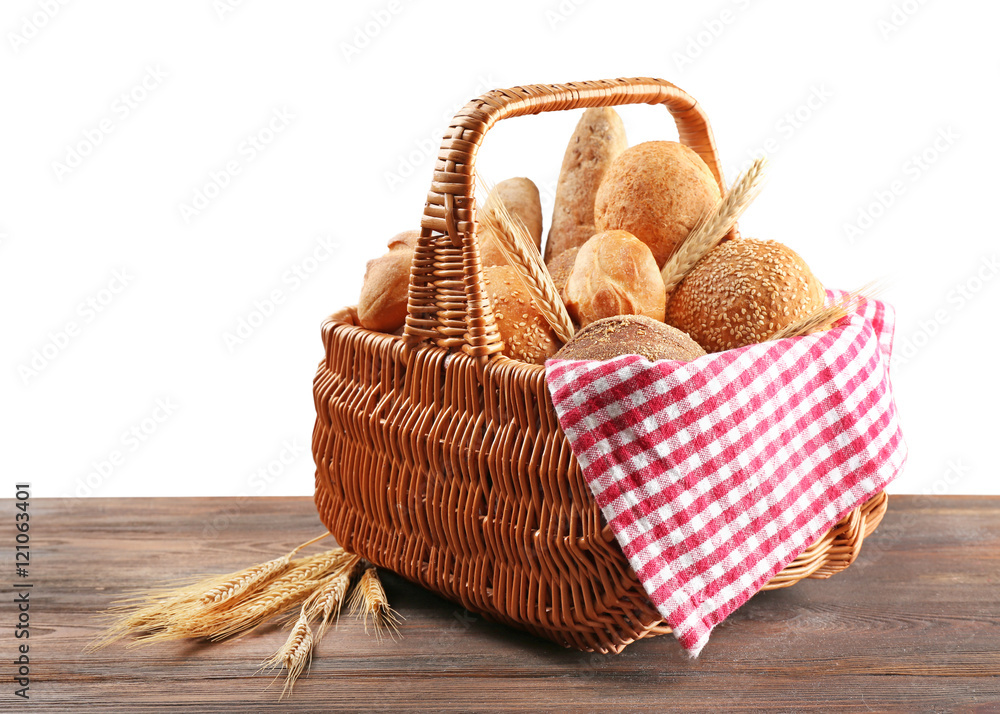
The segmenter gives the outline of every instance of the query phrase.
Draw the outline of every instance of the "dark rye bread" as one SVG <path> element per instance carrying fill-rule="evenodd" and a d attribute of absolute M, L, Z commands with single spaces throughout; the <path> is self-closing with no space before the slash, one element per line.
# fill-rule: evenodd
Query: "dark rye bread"
<path fill-rule="evenodd" d="M 705 355 L 704 350 L 685 333 L 671 326 L 642 315 L 619 315 L 601 319 L 591 323 L 577 333 L 571 341 L 565 345 L 553 356 L 557 359 L 605 360 L 626 354 L 638 354 L 651 361 L 669 359 L 687 362 Z"/>
<path fill-rule="evenodd" d="M 684 278 L 669 298 L 666 314 L 666 321 L 687 333 L 707 351 L 717 352 L 766 341 L 778 331 L 822 307 L 825 301 L 824 287 L 797 253 L 780 242 L 743 238 L 722 243 L 707 254 Z"/>

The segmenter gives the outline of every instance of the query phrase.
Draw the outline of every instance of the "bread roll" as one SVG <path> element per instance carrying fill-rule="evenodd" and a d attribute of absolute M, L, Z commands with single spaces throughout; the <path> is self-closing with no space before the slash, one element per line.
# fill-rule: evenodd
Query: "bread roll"
<path fill-rule="evenodd" d="M 565 301 L 565 294 L 564 290 L 570 274 L 573 269 L 575 261 L 580 249 L 579 247 L 574 247 L 560 253 L 556 256 L 547 262 L 547 267 L 557 290 L 562 299 Z"/>
<path fill-rule="evenodd" d="M 384 255 L 367 263 L 364 280 L 357 308 L 358 319 L 362 327 L 382 332 L 392 333 L 400 329 L 405 322 L 410 272 L 416 240 L 420 236 L 420 231 L 407 231 L 397 235 L 388 242 L 389 251 Z"/>
<path fill-rule="evenodd" d="M 387 246 L 391 250 L 402 245 L 408 246 L 411 250 L 415 248 L 420 235 L 420 230 L 409 230 L 398 234 L 388 241 Z"/>
<path fill-rule="evenodd" d="M 579 359 L 606 360 L 625 354 L 638 354 L 651 361 L 665 359 L 689 361 L 705 355 L 704 350 L 685 333 L 671 326 L 642 315 L 619 315 L 595 321 L 581 330 L 553 356 L 560 359 Z"/>
<path fill-rule="evenodd" d="M 578 247 L 598 231 L 594 224 L 594 205 L 599 185 L 612 161 L 628 147 L 623 123 L 615 110 L 609 107 L 596 107 L 585 110 L 570 140 L 565 153 L 557 186 L 552 222 L 546 245 L 545 256 L 546 262 L 571 247 Z"/>
<path fill-rule="evenodd" d="M 598 190 L 595 205 L 595 223 L 598 230 L 626 230 L 650 247 L 658 266 L 662 266 L 704 214 L 713 208 L 720 198 L 720 190 L 709 168 L 694 150 L 676 142 L 656 141 L 639 144 L 626 150 L 610 166 Z"/>
<path fill-rule="evenodd" d="M 580 248 L 564 290 L 566 306 L 571 317 L 583 327 L 599 319 L 615 315 L 632 314 L 644 315 L 663 322 L 665 314 L 665 289 L 663 280 L 650 249 L 627 231 L 616 230 L 599 233 L 593 236 Z"/>
<path fill-rule="evenodd" d="M 522 220 L 537 248 L 541 248 L 542 217 L 539 190 L 529 178 L 518 177 L 508 179 L 497 184 L 483 206 L 487 208 L 491 199 L 501 199 L 511 216 Z M 481 261 L 484 267 L 509 264 L 487 228 L 480 223 L 478 236 L 480 240 Z"/>
<path fill-rule="evenodd" d="M 503 354 L 514 359 L 535 364 L 539 364 L 557 351 L 560 343 L 548 323 L 535 306 L 511 265 L 486 267 L 483 274 L 497 326 L 504 344 Z"/>
<path fill-rule="evenodd" d="M 722 243 L 706 255 L 685 277 L 672 294 L 667 309 L 667 322 L 687 332 L 707 351 L 716 352 L 765 341 L 777 331 L 825 304 L 825 289 L 800 256 L 782 243 L 745 238 Z"/>

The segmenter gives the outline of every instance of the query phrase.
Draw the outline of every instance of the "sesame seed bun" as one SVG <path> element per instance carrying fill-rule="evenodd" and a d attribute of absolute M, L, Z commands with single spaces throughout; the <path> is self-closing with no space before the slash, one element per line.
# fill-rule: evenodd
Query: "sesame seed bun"
<path fill-rule="evenodd" d="M 503 354 L 511 358 L 535 364 L 540 364 L 559 349 L 560 342 L 545 319 L 535 306 L 512 265 L 484 267 L 483 277 L 491 303 L 495 320 L 504 344 Z"/>
<path fill-rule="evenodd" d="M 597 320 L 581 330 L 555 354 L 555 358 L 605 360 L 626 354 L 638 354 L 651 361 L 665 359 L 690 361 L 705 354 L 704 350 L 686 334 L 671 326 L 642 315 L 618 315 Z"/>
<path fill-rule="evenodd" d="M 714 249 L 691 270 L 674 291 L 668 302 L 666 321 L 689 334 L 708 352 L 716 352 L 765 341 L 774 333 L 823 305 L 825 301 L 825 289 L 799 255 L 781 243 L 747 238 L 725 242 Z"/>

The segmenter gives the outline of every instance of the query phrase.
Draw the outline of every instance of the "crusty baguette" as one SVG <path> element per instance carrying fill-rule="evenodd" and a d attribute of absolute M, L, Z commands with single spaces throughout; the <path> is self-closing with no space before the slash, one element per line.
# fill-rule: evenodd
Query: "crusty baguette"
<path fill-rule="evenodd" d="M 565 153 L 557 186 L 552 222 L 545 249 L 546 261 L 570 248 L 579 246 L 597 232 L 594 226 L 594 206 L 598 188 L 608 168 L 617 156 L 628 147 L 623 123 L 615 110 L 609 107 L 593 107 L 585 111 L 570 140 Z"/>

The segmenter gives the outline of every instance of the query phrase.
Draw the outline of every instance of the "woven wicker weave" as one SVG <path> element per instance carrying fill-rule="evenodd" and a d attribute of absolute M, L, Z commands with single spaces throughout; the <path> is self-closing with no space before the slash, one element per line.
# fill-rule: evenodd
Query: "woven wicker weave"
<path fill-rule="evenodd" d="M 724 183 L 708 121 L 693 98 L 663 80 L 640 78 L 495 90 L 467 104 L 455 117 L 440 150 L 412 268 L 407 323 L 402 338 L 361 329 L 351 307 L 329 317 L 322 329 L 326 357 L 316 375 L 314 392 L 317 414 L 313 445 L 316 466 L 316 506 L 325 525 L 346 548 L 477 613 L 579 649 L 615 653 L 637 638 L 670 631 L 649 601 L 601 515 L 559 425 L 546 386 L 543 367 L 514 361 L 499 354 L 502 345 L 486 296 L 475 233 L 474 164 L 476 153 L 488 129 L 499 119 L 545 111 L 636 103 L 665 104 L 673 115 L 682 141 L 701 155 L 724 190 Z M 805 577 L 825 578 L 849 566 L 884 514 L 887 498 L 881 493 L 846 517 L 765 586 L 765 590 L 790 586 Z"/>

